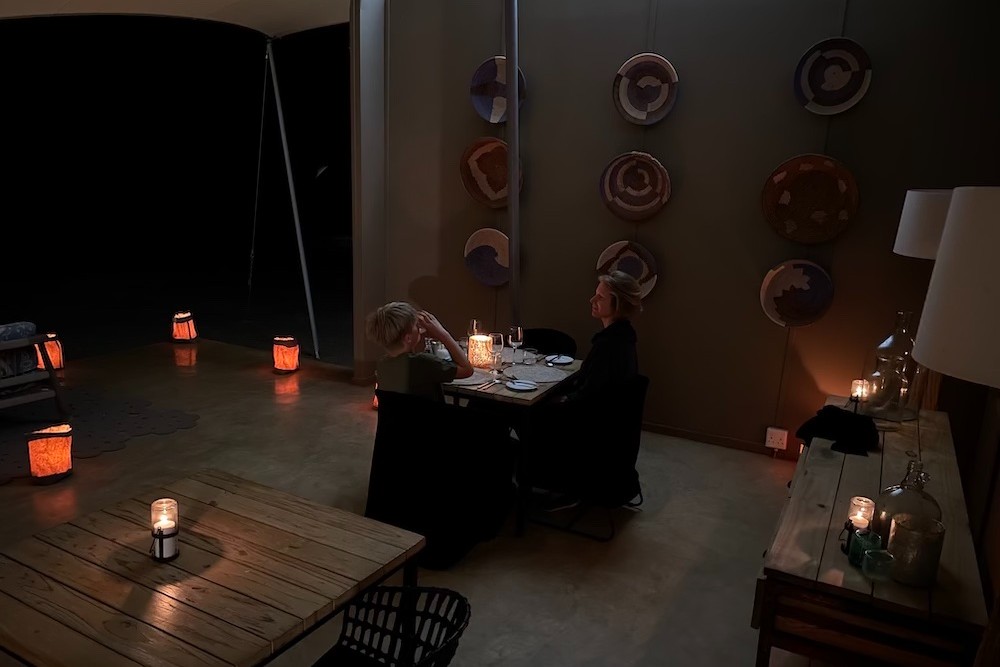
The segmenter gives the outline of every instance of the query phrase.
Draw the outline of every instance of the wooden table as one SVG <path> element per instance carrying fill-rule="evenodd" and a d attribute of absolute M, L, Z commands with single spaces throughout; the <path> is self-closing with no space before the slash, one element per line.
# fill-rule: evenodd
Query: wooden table
<path fill-rule="evenodd" d="M 27 662 L 48 665 L 251 665 L 263 663 L 345 606 L 360 591 L 405 566 L 409 583 L 415 583 L 416 570 L 411 560 L 425 544 L 422 536 L 217 471 L 208 470 L 49 529 L 0 550 L 0 648 Z M 156 563 L 150 557 L 150 503 L 161 496 L 178 499 L 180 517 L 179 556 L 170 563 Z"/>
<path fill-rule="evenodd" d="M 842 454 L 831 449 L 832 441 L 815 437 L 798 462 L 773 540 L 768 548 L 757 587 L 752 626 L 760 628 L 756 665 L 768 665 L 772 645 L 815 658 L 863 664 L 889 664 L 910 666 L 972 664 L 987 619 L 982 588 L 946 413 L 922 410 L 919 421 L 886 424 L 899 430 L 883 432 L 881 451 L 864 456 Z M 872 583 L 841 553 L 839 538 L 854 494 L 876 499 L 881 489 L 902 481 L 909 461 L 919 457 L 931 479 L 925 488 L 941 505 L 946 534 L 936 586 L 929 589 L 912 588 L 894 582 Z M 828 403 L 843 406 L 847 399 L 833 396 Z"/>

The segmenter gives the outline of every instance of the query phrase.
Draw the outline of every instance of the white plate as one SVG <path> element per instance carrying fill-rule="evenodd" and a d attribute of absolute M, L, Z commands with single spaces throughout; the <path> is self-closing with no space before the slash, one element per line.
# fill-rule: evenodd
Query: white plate
<path fill-rule="evenodd" d="M 534 382 L 519 380 L 515 380 L 506 382 L 505 386 L 512 391 L 530 392 L 538 389 L 538 385 Z"/>
<path fill-rule="evenodd" d="M 552 364 L 557 365 L 566 365 L 571 364 L 574 360 L 573 358 L 566 355 L 550 355 L 545 357 L 545 361 Z"/>

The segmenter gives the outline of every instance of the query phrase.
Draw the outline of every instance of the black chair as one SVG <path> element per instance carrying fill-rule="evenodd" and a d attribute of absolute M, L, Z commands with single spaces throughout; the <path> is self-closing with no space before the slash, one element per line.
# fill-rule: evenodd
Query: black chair
<path fill-rule="evenodd" d="M 362 593 L 345 608 L 341 634 L 336 645 L 315 664 L 319 666 L 342 667 L 444 667 L 450 664 L 455 654 L 461 637 L 470 620 L 471 610 L 468 600 L 456 591 L 434 587 L 408 587 L 376 586 Z"/>
<path fill-rule="evenodd" d="M 641 440 L 643 412 L 649 383 L 648 376 L 637 375 L 624 385 L 609 392 L 600 402 L 602 419 L 588 421 L 568 428 L 572 441 L 568 443 L 578 465 L 573 470 L 578 478 L 575 485 L 581 492 L 579 506 L 556 513 L 531 512 L 529 518 L 531 522 L 566 531 L 600 541 L 610 541 L 616 534 L 615 512 L 621 508 L 636 509 L 644 501 L 636 464 Z M 596 512 L 604 516 L 604 525 L 600 531 L 581 528 L 584 519 Z M 555 517 L 572 514 L 568 520 L 560 521 Z"/>
<path fill-rule="evenodd" d="M 401 393 L 377 390 L 379 410 L 370 474 L 365 516 L 421 534 L 428 540 L 417 561 L 420 566 L 433 569 L 446 569 L 456 563 L 478 542 L 491 539 L 499 533 L 513 504 L 514 492 L 513 480 L 514 452 L 510 446 L 508 426 L 494 415 L 471 407 L 464 407 Z"/>
<path fill-rule="evenodd" d="M 576 358 L 577 348 L 577 343 L 569 334 L 556 329 L 546 328 L 524 328 L 523 333 L 523 347 L 537 349 L 542 355 L 562 354 Z"/>

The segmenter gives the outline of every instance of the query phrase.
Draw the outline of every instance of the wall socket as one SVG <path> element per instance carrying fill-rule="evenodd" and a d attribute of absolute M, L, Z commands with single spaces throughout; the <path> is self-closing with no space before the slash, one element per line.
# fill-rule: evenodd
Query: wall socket
<path fill-rule="evenodd" d="M 785 429 L 774 427 L 768 427 L 766 433 L 765 442 L 765 446 L 769 448 L 776 449 L 785 450 L 787 446 L 787 441 L 788 431 Z"/>

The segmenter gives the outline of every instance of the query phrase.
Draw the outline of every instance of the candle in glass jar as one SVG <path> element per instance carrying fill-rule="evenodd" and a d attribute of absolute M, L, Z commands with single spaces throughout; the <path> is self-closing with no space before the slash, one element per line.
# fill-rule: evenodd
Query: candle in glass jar
<path fill-rule="evenodd" d="M 492 340 L 489 335 L 477 334 L 469 337 L 468 356 L 470 363 L 477 368 L 490 368 L 492 359 Z"/>
<path fill-rule="evenodd" d="M 869 498 L 861 496 L 853 496 L 851 500 L 850 508 L 848 517 L 858 528 L 855 518 L 862 518 L 869 522 L 874 518 L 874 512 L 875 506 L 874 501 Z"/>
<path fill-rule="evenodd" d="M 851 398 L 855 400 L 865 401 L 868 399 L 869 389 L 869 384 L 867 380 L 861 379 L 852 380 L 851 393 Z"/>

